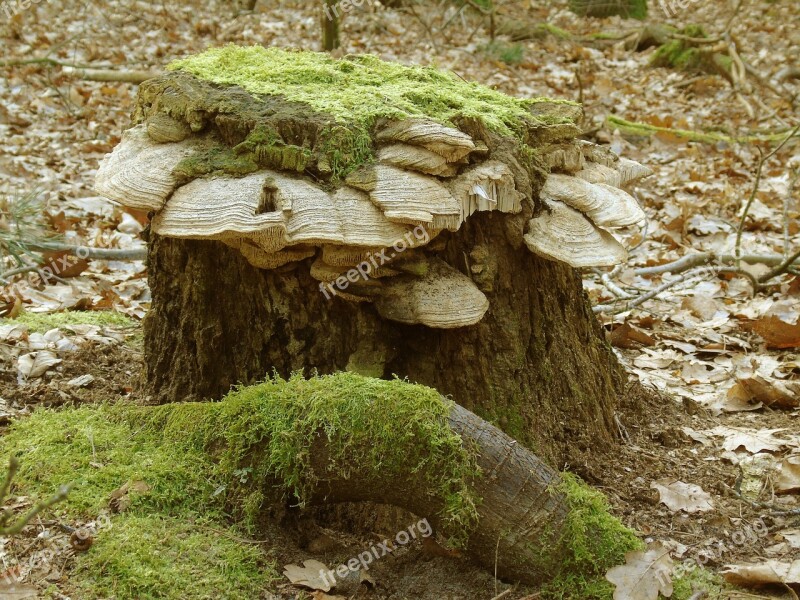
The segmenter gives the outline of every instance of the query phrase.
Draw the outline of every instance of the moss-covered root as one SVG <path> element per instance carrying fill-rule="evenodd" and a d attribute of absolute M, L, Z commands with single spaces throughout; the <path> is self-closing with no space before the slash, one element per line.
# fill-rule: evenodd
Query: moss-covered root
<path fill-rule="evenodd" d="M 345 373 L 307 379 L 295 375 L 287 381 L 278 378 L 238 390 L 216 405 L 190 404 L 157 408 L 151 426 L 162 428 L 169 439 L 185 439 L 188 430 L 196 448 L 223 448 L 219 464 L 232 481 L 238 473 L 247 473 L 245 485 L 234 485 L 232 502 L 247 520 L 254 521 L 267 500 L 264 492 L 277 487 L 291 492 L 299 502 L 320 503 L 367 500 L 400 506 L 427 518 L 456 544 L 463 544 L 474 561 L 510 580 L 539 584 L 556 575 L 596 573 L 617 563 L 635 544 L 635 537 L 609 515 L 599 495 L 569 478 L 564 479 L 509 436 L 464 408 L 443 399 L 435 390 L 398 380 L 386 381 Z"/>

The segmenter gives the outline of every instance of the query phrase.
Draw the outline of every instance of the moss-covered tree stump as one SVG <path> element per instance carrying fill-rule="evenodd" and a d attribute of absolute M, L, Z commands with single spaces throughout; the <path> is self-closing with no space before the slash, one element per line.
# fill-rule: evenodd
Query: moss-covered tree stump
<path fill-rule="evenodd" d="M 145 321 L 146 387 L 154 403 L 221 398 L 233 385 L 262 379 L 269 373 L 353 371 L 377 377 L 399 376 L 434 387 L 558 465 L 613 441 L 612 412 L 624 378 L 587 303 L 576 267 L 615 264 L 627 253 L 607 229 L 629 225 L 644 217 L 635 200 L 619 188 L 648 173 L 642 166 L 578 139 L 580 106 L 546 99 L 519 100 L 430 68 L 405 67 L 365 55 L 336 60 L 321 54 L 229 46 L 173 63 L 171 72 L 141 85 L 131 128 L 98 172 L 97 189 L 116 202 L 152 212 L 148 263 L 153 306 Z"/>

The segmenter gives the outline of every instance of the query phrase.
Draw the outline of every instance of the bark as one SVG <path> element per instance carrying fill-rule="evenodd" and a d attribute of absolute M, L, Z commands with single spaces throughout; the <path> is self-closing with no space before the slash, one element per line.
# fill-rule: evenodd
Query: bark
<path fill-rule="evenodd" d="M 435 241 L 438 256 L 471 277 L 489 299 L 490 308 L 478 325 L 452 330 L 436 330 L 418 325 L 406 325 L 381 319 L 369 303 L 352 303 L 337 297 L 327 299 L 309 273 L 309 261 L 273 270 L 254 269 L 237 251 L 219 242 L 175 240 L 153 236 L 149 248 L 149 280 L 154 303 L 145 321 L 146 385 L 154 403 L 221 398 L 235 384 L 254 382 L 273 370 L 285 376 L 296 370 L 330 372 L 347 369 L 379 377 L 400 376 L 433 387 L 493 423 L 554 464 L 581 464 L 584 454 L 608 446 L 613 440 L 613 407 L 623 377 L 584 296 L 578 271 L 531 254 L 522 243 L 522 231 L 531 208 L 519 215 L 475 213 L 457 233 L 444 233 Z"/>
<path fill-rule="evenodd" d="M 478 508 L 479 520 L 467 543 L 466 554 L 481 567 L 493 572 L 496 566 L 498 576 L 505 580 L 535 585 L 553 577 L 552 565 L 557 565 L 559 557 L 569 550 L 561 538 L 563 523 L 568 510 L 563 495 L 550 487 L 559 483 L 559 475 L 528 450 L 500 430 L 461 407 L 455 406 L 449 418 L 450 427 L 468 443 L 476 447 L 483 476 L 474 480 L 475 490 L 483 500 Z M 401 507 L 426 518 L 436 529 L 442 505 L 424 482 L 424 473 L 406 476 L 392 475 L 384 479 L 354 476 L 341 480 L 336 469 L 328 470 L 329 478 L 324 477 L 329 464 L 324 447 L 321 443 L 312 450 L 316 472 L 323 474 L 311 502 L 318 504 L 368 501 Z"/>

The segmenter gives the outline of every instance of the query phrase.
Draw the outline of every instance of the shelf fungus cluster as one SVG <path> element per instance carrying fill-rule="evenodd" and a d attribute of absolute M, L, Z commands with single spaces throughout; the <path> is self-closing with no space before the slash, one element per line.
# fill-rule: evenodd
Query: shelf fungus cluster
<path fill-rule="evenodd" d="M 142 84 L 132 127 L 101 165 L 96 178 L 96 191 L 122 205 L 152 213 L 151 232 L 166 238 L 217 240 L 237 249 L 253 266 L 263 269 L 306 268 L 321 286 L 346 301 L 371 302 L 383 318 L 437 328 L 453 328 L 477 324 L 489 308 L 487 297 L 474 280 L 440 258 L 442 231 L 457 232 L 474 213 L 489 212 L 528 215 L 524 241 L 531 252 L 578 267 L 623 262 L 627 252 L 607 229 L 630 226 L 645 218 L 639 205 L 621 187 L 649 173 L 647 169 L 599 147 L 576 140 L 578 106 L 550 101 L 511 104 L 519 121 L 516 131 L 472 117 L 430 115 L 409 109 L 404 99 L 397 108 L 356 122 L 339 114 L 327 116 L 292 87 L 273 93 L 206 74 L 211 57 L 200 55 L 196 73 L 188 66 Z M 307 53 L 293 53 L 321 63 L 315 68 L 342 71 L 351 81 L 364 70 L 383 68 L 376 59 L 330 59 Z M 463 96 L 483 95 L 508 113 L 508 96 L 454 79 L 446 85 L 469 86 Z M 420 80 L 419 70 L 393 65 L 392 69 L 408 69 L 410 78 Z M 269 51 L 270 60 L 285 59 L 278 51 Z"/>
<path fill-rule="evenodd" d="M 650 169 L 634 161 L 620 157 L 609 150 L 582 140 L 577 140 L 568 148 L 561 148 L 551 155 L 551 171 L 540 193 L 545 211 L 529 221 L 525 242 L 531 251 L 547 258 L 564 262 L 574 267 L 611 266 L 626 261 L 627 250 L 609 231 L 643 222 L 646 216 L 635 198 L 622 188 L 652 173 Z"/>

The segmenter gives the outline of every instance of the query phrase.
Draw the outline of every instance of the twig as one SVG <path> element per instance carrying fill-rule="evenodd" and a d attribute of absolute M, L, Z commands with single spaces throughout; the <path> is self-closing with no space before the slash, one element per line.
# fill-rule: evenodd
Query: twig
<path fill-rule="evenodd" d="M 114 249 L 100 248 L 85 246 L 79 246 L 54 242 L 40 242 L 42 243 L 29 244 L 28 247 L 37 251 L 45 251 L 66 252 L 72 255 L 82 258 L 90 258 L 108 260 L 144 260 L 146 257 L 146 249 Z"/>
<path fill-rule="evenodd" d="M 624 312 L 633 308 L 657 296 L 661 293 L 694 277 L 698 273 L 688 272 L 673 280 L 665 283 L 644 294 L 637 297 L 629 302 L 627 302 L 621 307 L 614 304 L 597 305 L 593 308 L 593 312 L 597 313 L 614 311 L 615 313 L 620 312 Z"/>
<path fill-rule="evenodd" d="M 785 257 L 778 255 L 743 255 L 739 257 L 732 255 L 718 255 L 712 252 L 706 252 L 687 255 L 675 261 L 657 266 L 633 269 L 633 274 L 641 276 L 669 273 L 680 273 L 692 268 L 711 264 L 722 265 L 733 265 L 738 261 L 750 264 L 763 264 L 769 266 L 775 266 L 783 264 Z M 792 265 L 797 259 L 787 264 Z"/>
<path fill-rule="evenodd" d="M 76 68 L 65 66 L 61 72 L 72 75 L 84 80 L 100 82 L 119 82 L 139 84 L 160 74 L 161 73 L 153 71 L 133 70 L 99 69 L 93 68 Z"/>
<path fill-rule="evenodd" d="M 759 188 L 764 164 L 787 144 L 800 130 L 800 125 L 798 125 L 785 137 L 782 142 L 765 156 L 759 147 L 758 149 L 760 156 L 757 167 L 755 180 L 749 197 L 743 211 L 737 231 L 734 254 L 738 257 L 741 253 L 741 239 L 745 224 L 748 214 Z"/>
<path fill-rule="evenodd" d="M 786 273 L 793 264 L 800 259 L 800 249 L 796 253 L 786 258 L 781 264 L 758 279 L 758 283 L 762 284 L 782 274 Z"/>
<path fill-rule="evenodd" d="M 62 501 L 67 497 L 69 490 L 69 486 L 61 486 L 55 495 L 49 499 L 38 503 L 26 514 L 19 518 L 11 525 L 6 525 L 12 516 L 10 510 L 4 508 L 0 514 L 0 536 L 12 536 L 18 534 L 34 517 L 55 504 Z M 0 504 L 4 501 L 10 489 L 11 483 L 19 468 L 19 460 L 15 457 L 11 457 L 9 461 L 9 465 L 7 474 L 0 488 Z"/>

